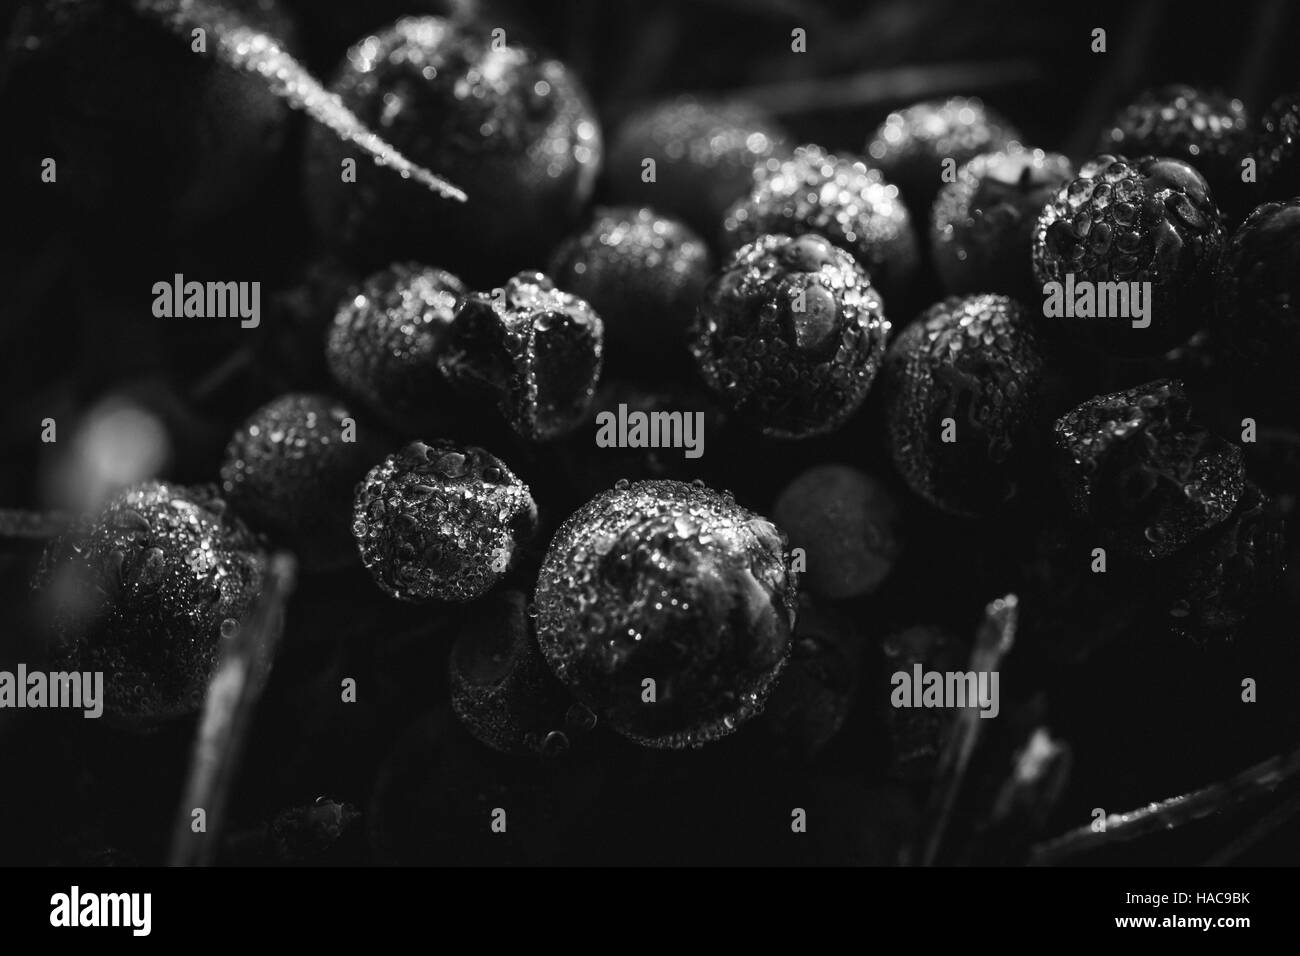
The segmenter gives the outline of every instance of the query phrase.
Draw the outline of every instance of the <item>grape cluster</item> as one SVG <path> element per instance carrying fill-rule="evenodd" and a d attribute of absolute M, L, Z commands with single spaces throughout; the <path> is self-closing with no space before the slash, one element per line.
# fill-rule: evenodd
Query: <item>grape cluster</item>
<path fill-rule="evenodd" d="M 286 688 L 272 686 L 267 722 L 286 735 L 328 719 L 303 704 L 355 672 L 365 687 L 342 745 L 375 777 L 365 811 L 368 849 L 387 863 L 475 859 L 465 836 L 499 808 L 578 828 L 602 795 L 610 807 L 690 781 L 737 811 L 720 829 L 741 833 L 750 793 L 792 795 L 807 781 L 785 767 L 834 768 L 817 798 L 855 805 L 869 775 L 873 804 L 923 813 L 962 717 L 890 702 L 890 677 L 1001 666 L 985 640 L 1016 590 L 1025 610 L 999 728 L 968 772 L 979 777 L 961 817 L 967 856 L 1021 818 L 1034 835 L 1055 802 L 994 768 L 1031 765 L 1065 665 L 1115 673 L 1119 635 L 1155 657 L 1195 645 L 1269 655 L 1259 621 L 1286 593 L 1299 479 L 1300 99 L 1284 95 L 1255 123 L 1237 98 L 1183 85 L 1154 87 L 1113 115 L 1084 163 L 1027 141 L 1009 120 L 974 97 L 923 100 L 852 133 L 860 155 L 797 139 L 760 104 L 683 94 L 620 114 L 588 64 L 565 65 L 471 11 L 366 24 L 369 32 L 313 62 L 336 62 L 328 102 L 469 197 L 461 203 L 389 168 L 355 161 L 361 145 L 316 122 L 292 137 L 283 98 L 217 59 L 176 69 L 182 83 L 160 84 L 153 41 L 107 5 L 41 2 L 14 81 L 41 83 L 61 63 L 55 106 L 39 127 L 74 172 L 95 152 L 111 172 L 140 160 L 118 126 L 121 101 L 158 85 L 165 123 L 182 107 L 202 113 L 159 142 L 167 232 L 204 225 L 266 179 L 283 144 L 304 141 L 285 168 L 313 245 L 273 278 L 270 342 L 216 399 L 185 398 L 190 442 L 171 469 L 187 483 L 130 474 L 115 494 L 48 543 L 34 579 L 44 652 L 61 667 L 104 671 L 112 720 L 139 730 L 195 716 L 223 653 L 264 607 L 275 549 L 297 555 L 306 595 L 290 606 Z M 332 853 L 365 801 L 298 803 L 259 832 L 277 862 Z M 1049 290 L 1125 285 L 1141 292 L 1150 318 L 1050 313 Z M 141 47 L 111 86 L 95 89 L 97 29 Z M 298 35 L 277 1 L 227 0 L 292 52 Z M 516 828 L 489 851 L 515 861 L 542 854 Z M 95 178 L 69 175 L 71 202 L 106 196 Z M 130 175 L 110 210 L 148 188 Z M 1246 158 L 1258 165 L 1258 186 L 1240 175 Z M 82 96 L 91 124 L 66 114 Z M 698 447 L 677 440 L 699 420 Z M 286 761 L 284 777 L 320 769 Z"/>

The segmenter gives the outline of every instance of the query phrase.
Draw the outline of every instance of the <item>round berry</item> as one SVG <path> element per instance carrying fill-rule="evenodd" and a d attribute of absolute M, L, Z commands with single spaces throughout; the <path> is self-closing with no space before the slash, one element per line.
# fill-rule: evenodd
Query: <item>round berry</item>
<path fill-rule="evenodd" d="M 1019 148 L 979 155 L 958 169 L 955 182 L 942 187 L 931 214 L 931 244 L 935 266 L 949 294 L 992 292 L 1011 296 L 1028 306 L 1038 306 L 1039 290 L 1035 287 L 1031 263 L 1031 247 L 1033 227 L 1047 202 L 1073 177 L 1073 166 L 1063 155 Z"/>
<path fill-rule="evenodd" d="M 567 433 L 586 420 L 603 367 L 604 325 L 599 315 L 582 298 L 557 290 L 552 280 L 540 273 L 520 273 L 504 286 L 487 293 L 473 293 L 463 298 L 452 324 L 448 344 L 438 363 L 446 380 L 465 393 L 493 400 L 516 433 L 532 441 L 545 441 Z"/>
<path fill-rule="evenodd" d="M 768 234 L 818 234 L 852 254 L 868 273 L 886 301 L 904 294 L 918 264 L 918 250 L 910 216 L 899 197 L 898 189 L 858 158 L 833 156 L 813 144 L 796 149 L 793 158 L 779 162 L 774 160 L 755 168 L 753 190 L 728 211 L 724 226 L 732 250 Z"/>
<path fill-rule="evenodd" d="M 1278 588 L 1285 568 L 1285 527 L 1276 504 L 1252 483 L 1247 481 L 1235 509 L 1227 519 L 1187 547 L 1186 551 L 1175 558 L 1167 610 L 1172 631 L 1199 642 L 1232 640 L 1251 613 Z"/>
<path fill-rule="evenodd" d="M 1292 407 L 1300 391 L 1296 384 L 1296 368 L 1300 361 L 1300 198 L 1283 203 L 1270 203 L 1258 207 L 1232 235 L 1219 262 L 1213 335 L 1228 357 L 1232 373 L 1243 392 L 1263 395 Z"/>
<path fill-rule="evenodd" d="M 913 490 L 935 507 L 959 515 L 978 516 L 993 512 L 1012 498 L 1017 491 L 1019 456 L 1042 393 L 1044 365 L 1040 344 L 1025 310 L 1004 295 L 953 297 L 934 305 L 903 330 L 890 347 L 885 361 L 884 382 L 891 448 L 896 467 Z"/>
<path fill-rule="evenodd" d="M 890 572 L 901 550 L 900 517 L 897 502 L 881 482 L 851 467 L 840 465 L 819 465 L 805 471 L 788 484 L 777 499 L 773 512 L 776 523 L 788 535 L 792 547 L 805 549 L 807 566 L 801 582 L 812 592 L 827 599 L 846 599 L 874 593 Z"/>
<path fill-rule="evenodd" d="M 268 327 L 261 343 L 263 362 L 276 369 L 279 376 L 289 387 L 306 390 L 320 387 L 331 380 L 327 351 L 323 348 L 304 348 L 304 343 L 327 343 L 329 331 L 341 302 L 354 295 L 362 277 L 352 272 L 334 257 L 318 254 L 297 268 L 283 287 L 272 296 Z"/>
<path fill-rule="evenodd" d="M 1264 493 L 1276 501 L 1284 516 L 1289 522 L 1300 507 L 1300 428 L 1292 423 L 1257 429 L 1256 441 L 1242 444 L 1247 472 Z"/>
<path fill-rule="evenodd" d="M 1275 201 L 1284 201 L 1300 196 L 1300 90 L 1279 97 L 1273 102 L 1262 118 L 1256 144 L 1257 174 L 1264 198 Z"/>
<path fill-rule="evenodd" d="M 686 355 L 684 332 L 712 272 L 711 257 L 705 244 L 688 226 L 643 208 L 622 207 L 598 210 L 594 221 L 585 231 L 563 243 L 552 257 L 549 272 L 559 287 L 586 300 L 602 317 L 609 346 L 607 361 L 629 369 L 663 365 L 663 360 Z"/>
<path fill-rule="evenodd" d="M 692 326 L 690 348 L 705 381 L 742 420 L 766 434 L 783 438 L 801 438 L 835 430 L 860 406 L 878 370 L 889 329 L 879 297 L 863 269 L 846 253 L 816 234 L 793 237 L 767 234 L 738 251 L 721 274 L 710 283 Z"/>
<path fill-rule="evenodd" d="M 300 23 L 311 54 L 310 67 L 328 70 L 336 64 L 340 55 L 358 38 L 382 29 L 404 16 L 423 14 L 451 17 L 455 12 L 457 0 L 372 0 L 362 5 L 349 0 L 282 0 Z M 498 4 L 492 3 L 494 14 Z"/>
<path fill-rule="evenodd" d="M 456 308 L 467 290 L 458 278 L 442 270 L 411 263 L 392 265 L 367 278 L 355 293 L 343 301 L 328 332 L 326 351 L 328 365 L 335 380 L 380 415 L 427 419 L 434 416 L 437 406 L 446 406 L 446 390 L 437 363 L 445 347 Z"/>
<path fill-rule="evenodd" d="M 222 489 L 228 501 L 249 524 L 295 551 L 308 569 L 336 568 L 356 559 L 348 517 L 354 489 L 374 461 L 372 441 L 358 439 L 356 420 L 344 405 L 321 395 L 292 393 L 280 397 L 256 410 L 236 432 L 228 444 L 221 470 Z"/>
<path fill-rule="evenodd" d="M 732 101 L 703 101 L 685 96 L 647 108 L 629 118 L 621 127 L 610 150 L 609 173 L 611 194 L 616 201 L 652 208 L 683 220 L 709 241 L 716 241 L 726 210 L 751 189 L 753 167 L 772 158 L 783 158 L 789 154 L 786 134 L 765 112 L 750 104 Z M 646 160 L 653 160 L 653 179 Z"/>
<path fill-rule="evenodd" d="M 1241 449 L 1195 424 L 1190 417 L 1190 404 L 1180 381 L 1160 380 L 1130 390 L 1094 397 L 1056 421 L 1054 432 L 1066 493 L 1076 514 L 1101 530 L 1103 543 L 1145 560 L 1165 557 L 1227 518 L 1241 497 L 1245 475 Z"/>
<path fill-rule="evenodd" d="M 452 710 L 477 740 L 503 753 L 558 756 L 571 746 L 573 739 L 595 726 L 595 714 L 576 702 L 559 683 L 539 651 L 526 610 L 528 599 L 524 593 L 513 590 L 489 597 L 468 609 L 462 632 L 453 647 L 449 661 Z"/>
<path fill-rule="evenodd" d="M 1100 138 L 1097 153 L 1171 157 L 1185 161 L 1199 170 L 1209 183 L 1220 208 L 1237 207 L 1243 199 L 1241 159 L 1250 151 L 1249 121 L 1246 109 L 1240 100 L 1182 84 L 1173 84 L 1143 92 L 1134 102 L 1120 110 Z"/>
<path fill-rule="evenodd" d="M 916 216 L 924 218 L 943 182 L 944 165 L 949 159 L 958 167 L 982 153 L 1004 150 L 1021 140 L 1019 134 L 1001 115 L 986 107 L 979 98 L 954 97 L 949 99 L 927 101 L 890 113 L 867 142 L 865 159 L 901 188 L 905 200 Z"/>
<path fill-rule="evenodd" d="M 458 446 L 448 442 L 423 443 L 417 440 L 372 469 L 356 489 L 353 530 L 362 560 L 382 590 L 397 599 L 413 602 L 440 600 L 461 602 L 473 600 L 488 591 L 509 570 L 518 548 L 536 533 L 537 509 L 529 490 L 499 459 L 480 448 Z"/>
<path fill-rule="evenodd" d="M 808 759 L 819 753 L 842 728 L 852 707 L 859 683 L 860 639 L 847 618 L 829 609 L 819 607 L 801 595 L 798 619 L 793 639 L 790 660 L 766 703 L 761 721 L 774 755 L 787 759 Z"/>
<path fill-rule="evenodd" d="M 737 505 L 731 497 L 699 485 L 667 481 L 622 482 L 594 499 L 565 521 L 552 541 L 540 572 L 535 596 L 538 644 L 559 679 L 621 734 L 648 746 L 666 748 L 698 746 L 728 734 L 761 711 L 764 700 L 788 655 L 796 612 L 796 575 L 785 567 L 785 538 L 769 521 Z"/>
<path fill-rule="evenodd" d="M 499 44 L 490 36 L 436 17 L 405 18 L 353 45 L 330 86 L 346 107 L 408 158 L 455 183 L 469 195 L 468 203 L 451 202 L 421 189 L 382 169 L 358 168 L 355 182 L 342 182 L 341 164 L 354 150 L 317 125 L 309 135 L 307 178 L 311 209 L 322 237 L 346 247 L 356 258 L 376 264 L 412 256 L 440 263 L 475 282 L 495 281 L 543 255 L 574 225 L 593 189 L 603 152 L 599 127 L 584 90 L 564 66 L 520 46 Z"/>
<path fill-rule="evenodd" d="M 1205 178 L 1182 160 L 1150 157 L 1131 161 L 1121 156 L 1101 155 L 1084 164 L 1079 177 L 1062 188 L 1041 214 L 1034 228 L 1033 261 L 1037 283 L 1061 283 L 1066 296 L 1072 283 L 1151 283 L 1146 316 L 1052 318 L 1069 341 L 1119 357 L 1155 356 L 1181 345 L 1206 324 L 1212 303 L 1212 274 L 1223 244 L 1224 229 Z M 1150 324 L 1135 328 L 1134 320 Z"/>
<path fill-rule="evenodd" d="M 147 481 L 119 493 L 92 519 L 49 545 L 34 583 L 51 604 L 58 662 L 72 670 L 102 671 L 105 676 L 105 714 L 122 722 L 145 725 L 198 712 L 219 657 L 222 639 L 233 636 L 261 593 L 268 565 L 260 542 L 210 488 Z"/>

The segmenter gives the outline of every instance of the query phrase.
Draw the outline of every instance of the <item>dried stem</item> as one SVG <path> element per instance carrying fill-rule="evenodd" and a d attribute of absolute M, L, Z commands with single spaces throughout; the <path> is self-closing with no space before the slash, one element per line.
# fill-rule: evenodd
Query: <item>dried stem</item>
<path fill-rule="evenodd" d="M 237 374 L 248 367 L 254 360 L 254 349 L 250 346 L 243 346 L 233 351 L 206 373 L 190 388 L 189 399 L 193 402 L 205 401 L 226 384 Z"/>
<path fill-rule="evenodd" d="M 1094 831 L 1089 824 L 1033 847 L 1030 858 L 1031 865 L 1053 865 L 1072 857 L 1116 843 L 1130 841 L 1152 833 L 1171 830 L 1250 801 L 1273 790 L 1300 772 L 1300 747 L 1288 753 L 1280 754 L 1253 766 L 1226 780 L 1217 782 L 1187 794 L 1177 796 L 1123 813 L 1108 815 L 1103 832 Z"/>
<path fill-rule="evenodd" d="M 129 0 L 136 11 L 161 23 L 188 42 L 193 29 L 202 29 L 216 38 L 215 54 L 226 65 L 261 78 L 273 93 L 370 155 L 377 164 L 393 168 L 401 177 L 413 179 L 444 198 L 464 202 L 468 198 L 460 188 L 411 161 L 363 124 L 343 103 L 339 96 L 329 91 L 271 36 L 253 27 L 239 17 L 237 13 L 212 0 Z"/>
<path fill-rule="evenodd" d="M 1203 865 L 1212 867 L 1227 865 L 1272 833 L 1285 825 L 1294 817 L 1300 814 L 1300 795 L 1296 795 L 1270 812 L 1211 856 Z"/>
<path fill-rule="evenodd" d="M 205 866 L 212 863 L 220 842 L 226 805 L 236 775 L 253 712 L 268 677 L 283 628 L 284 609 L 294 584 L 296 561 L 289 553 L 279 552 L 271 556 L 267 583 L 258 601 L 235 635 L 229 639 L 210 684 L 194 748 L 188 779 L 175 823 L 169 864 L 175 866 Z M 203 832 L 193 832 L 193 810 L 203 809 L 206 823 Z"/>
<path fill-rule="evenodd" d="M 921 858 L 922 865 L 931 865 L 936 859 L 972 755 L 981 735 L 982 721 L 978 707 L 969 706 L 958 712 L 952 731 L 939 761 L 929 818 L 934 821 Z M 997 671 L 1005 654 L 1013 647 L 1018 619 L 1018 598 L 1012 594 L 988 604 L 971 654 L 970 669 L 976 673 Z"/>

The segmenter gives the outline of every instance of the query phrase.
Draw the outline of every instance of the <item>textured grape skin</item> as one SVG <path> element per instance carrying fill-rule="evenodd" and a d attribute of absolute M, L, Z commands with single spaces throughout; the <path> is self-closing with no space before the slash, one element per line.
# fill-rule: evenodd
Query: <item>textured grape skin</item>
<path fill-rule="evenodd" d="M 310 208 L 322 237 L 372 266 L 411 256 L 436 262 L 479 285 L 535 262 L 574 225 L 593 189 L 603 152 L 600 129 L 585 92 L 564 65 L 512 44 L 496 50 L 490 36 L 437 17 L 406 17 L 352 46 L 330 85 L 359 119 L 411 159 L 462 187 L 470 199 L 464 203 L 449 202 L 384 171 L 359 168 L 355 183 L 341 183 L 340 164 L 353 150 L 317 125 L 309 131 L 306 179 Z"/>
<path fill-rule="evenodd" d="M 1020 135 L 1005 118 L 976 98 L 954 97 L 947 100 L 924 101 L 890 114 L 869 140 L 865 148 L 865 160 L 902 189 L 904 200 L 917 216 L 923 216 L 928 212 L 942 183 L 943 162 L 951 158 L 959 167 L 979 154 L 1003 150 L 1019 143 Z"/>
<path fill-rule="evenodd" d="M 790 153 L 785 132 L 759 108 L 743 102 L 709 101 L 686 96 L 650 107 L 629 117 L 621 126 L 611 147 L 608 165 L 611 193 L 615 201 L 650 206 L 662 213 L 679 217 L 709 242 L 718 240 L 726 210 L 752 188 L 754 166 L 770 159 L 785 159 Z M 647 183 L 642 180 L 644 159 L 655 161 L 655 181 Z"/>
<path fill-rule="evenodd" d="M 1300 196 L 1300 91 L 1277 97 L 1262 118 L 1256 145 L 1257 173 L 1264 200 L 1281 202 Z"/>
<path fill-rule="evenodd" d="M 1145 91 L 1132 102 L 1118 111 L 1110 126 L 1102 133 L 1096 152 L 1100 154 L 1122 154 L 1132 156 L 1166 156 L 1183 160 L 1199 170 L 1209 182 L 1220 208 L 1236 208 L 1246 201 L 1241 178 L 1241 159 L 1250 149 L 1249 117 L 1242 101 L 1182 84 L 1173 84 Z"/>
<path fill-rule="evenodd" d="M 995 510 L 1013 497 L 1016 486 L 1014 471 L 1016 449 L 1033 419 L 1042 384 L 1044 362 L 1036 333 L 1023 308 L 1003 295 L 952 297 L 931 307 L 894 339 L 885 360 L 884 383 L 891 449 L 896 467 L 913 490 L 936 508 L 958 515 L 979 516 Z M 945 417 L 955 420 L 955 442 L 942 442 Z"/>
<path fill-rule="evenodd" d="M 712 273 L 710 253 L 702 240 L 685 224 L 657 214 L 648 208 L 619 207 L 598 209 L 593 222 L 586 230 L 562 244 L 552 256 L 548 273 L 559 287 L 587 301 L 602 318 L 608 343 L 607 360 L 621 358 L 625 367 L 643 367 L 649 361 L 685 353 L 684 330 Z"/>
<path fill-rule="evenodd" d="M 808 565 L 801 579 L 805 589 L 827 599 L 838 600 L 872 594 L 888 575 L 901 549 L 899 507 L 883 483 L 853 468 L 840 465 L 820 465 L 799 474 L 780 494 L 773 510 L 774 520 L 790 538 L 792 546 L 805 548 Z"/>
<path fill-rule="evenodd" d="M 833 155 L 812 144 L 797 148 L 792 158 L 782 161 L 773 160 L 754 169 L 754 184 L 749 194 L 729 208 L 724 224 L 727 246 L 733 250 L 756 241 L 766 234 L 819 234 L 855 257 L 887 302 L 904 296 L 918 267 L 919 252 L 910 214 L 900 198 L 898 188 L 859 158 Z"/>
<path fill-rule="evenodd" d="M 1252 393 L 1263 393 L 1275 400 L 1293 400 L 1299 392 L 1295 372 L 1300 359 L 1300 315 L 1295 304 L 1300 302 L 1300 198 L 1283 203 L 1267 203 L 1255 209 L 1228 241 L 1220 261 L 1216 293 L 1216 310 L 1211 332 L 1230 360 L 1231 370 L 1239 388 Z"/>
<path fill-rule="evenodd" d="M 1076 282 L 1152 282 L 1151 320 L 1148 328 L 1134 328 L 1127 318 L 1080 318 L 1055 320 L 1067 340 L 1115 356 L 1130 358 L 1158 355 L 1182 344 L 1206 325 L 1212 306 L 1212 277 L 1224 240 L 1223 223 L 1203 176 L 1181 160 L 1151 157 L 1131 161 L 1122 156 L 1100 155 L 1081 166 L 1079 177 L 1066 185 L 1044 209 L 1035 226 L 1033 244 L 1034 279 L 1040 284 L 1065 281 L 1066 273 L 1073 273 Z"/>
<path fill-rule="evenodd" d="M 992 292 L 1011 296 L 1029 307 L 1036 307 L 1040 297 L 1034 284 L 1031 261 L 1033 226 L 1046 203 L 1073 177 L 1073 168 L 1066 156 L 1034 150 L 1015 148 L 977 156 L 958 169 L 955 182 L 943 186 L 932 209 L 930 238 L 934 264 L 949 294 Z"/>
<path fill-rule="evenodd" d="M 852 257 L 815 234 L 801 236 L 767 235 L 738 251 L 723 272 L 710 283 L 692 326 L 689 346 L 705 381 L 740 418 L 767 435 L 782 438 L 803 438 L 836 430 L 861 404 L 879 369 L 889 328 L 879 298 L 866 274 Z M 795 310 L 802 293 L 804 312 Z"/>
<path fill-rule="evenodd" d="M 547 441 L 572 431 L 586 420 L 603 369 L 604 325 L 599 315 L 583 299 L 557 290 L 552 280 L 540 273 L 521 273 L 490 293 L 472 293 L 463 299 L 453 321 L 447 349 L 439 359 L 439 368 L 447 381 L 470 396 L 485 396 L 495 400 L 504 418 L 519 435 L 533 441 Z"/>
<path fill-rule="evenodd" d="M 363 400 L 377 415 L 428 416 L 447 398 L 437 362 L 445 345 L 457 306 L 467 290 L 462 282 L 448 272 L 414 263 L 397 263 L 372 275 L 341 303 L 326 337 L 326 357 L 331 374 L 340 385 Z"/>
<path fill-rule="evenodd" d="M 535 534 L 538 512 L 528 488 L 499 459 L 482 449 L 445 442 L 424 443 L 413 442 L 372 469 L 356 489 L 353 530 L 363 562 L 381 589 L 392 597 L 411 602 L 438 600 L 462 602 L 477 598 L 493 587 L 513 562 L 517 547 Z"/>
<path fill-rule="evenodd" d="M 769 521 L 736 505 L 732 498 L 702 486 L 666 480 L 615 485 L 567 518 L 554 537 L 540 571 L 535 597 L 538 643 L 559 680 L 620 733 L 646 746 L 661 748 L 696 747 L 726 735 L 757 714 L 788 657 L 796 614 L 796 574 L 786 567 L 784 537 Z M 656 680 L 656 703 L 642 702 L 643 679 Z"/>
<path fill-rule="evenodd" d="M 1104 543 L 1145 561 L 1166 557 L 1229 516 L 1243 492 L 1244 466 L 1240 448 L 1189 423 L 1189 405 L 1181 382 L 1163 380 L 1088 400 L 1055 422 L 1054 433 L 1063 484 L 1075 513 L 1100 529 Z"/>
<path fill-rule="evenodd" d="M 344 441 L 345 418 L 354 418 L 345 406 L 325 396 L 293 393 L 282 396 L 255 411 L 236 432 L 227 447 L 221 471 L 222 490 L 229 502 L 251 525 L 294 550 L 308 569 L 335 568 L 355 559 L 348 518 L 354 487 L 373 462 L 371 440 Z"/>
<path fill-rule="evenodd" d="M 147 482 L 129 488 L 111 499 L 96 517 L 49 544 L 34 583 L 42 599 L 51 600 L 57 668 L 104 672 L 104 715 L 125 725 L 143 727 L 198 712 L 219 657 L 223 633 L 242 622 L 263 590 L 267 566 L 262 543 L 209 487 L 186 487 L 163 482 Z"/>

